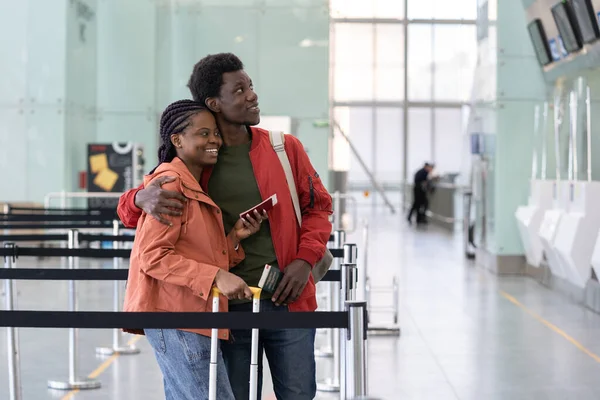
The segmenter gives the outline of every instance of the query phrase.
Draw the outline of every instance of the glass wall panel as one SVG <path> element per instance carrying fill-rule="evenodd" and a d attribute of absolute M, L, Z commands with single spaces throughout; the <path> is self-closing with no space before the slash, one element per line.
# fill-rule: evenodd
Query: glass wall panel
<path fill-rule="evenodd" d="M 433 15 L 433 19 L 476 19 L 477 15 L 477 0 L 457 0 L 453 1 L 443 0 L 434 0 Z M 421 0 L 414 0 L 410 3 L 418 2 Z"/>
<path fill-rule="evenodd" d="M 408 30 L 408 92 L 409 100 L 418 101 L 430 101 L 432 98 L 432 64 L 433 60 L 432 51 L 432 25 L 409 25 Z"/>
<path fill-rule="evenodd" d="M 375 99 L 387 101 L 399 101 L 404 99 L 404 41 L 403 26 L 399 24 L 375 24 L 376 35 L 375 66 L 376 71 L 375 84 Z"/>
<path fill-rule="evenodd" d="M 361 0 L 330 0 L 330 10 L 332 18 L 396 18 L 401 19 L 404 15 L 404 1 L 400 0 L 373 0 L 369 1 Z"/>
<path fill-rule="evenodd" d="M 476 19 L 477 15 L 477 0 L 458 0 L 454 1 L 442 0 L 410 0 L 408 4 L 408 19 Z"/>
<path fill-rule="evenodd" d="M 432 110 L 429 108 L 410 108 L 408 114 L 408 149 L 407 153 L 408 161 L 408 167 L 407 174 L 408 180 L 412 182 L 412 177 L 416 171 L 422 167 L 425 162 L 432 161 L 432 137 L 431 114 Z"/>
<path fill-rule="evenodd" d="M 372 170 L 373 164 L 373 110 L 369 107 L 350 107 L 348 110 L 348 126 L 346 133 L 350 138 L 353 144 L 358 150 L 361 157 L 368 167 Z M 351 154 L 350 167 L 348 177 L 348 182 L 366 182 L 370 180 L 354 154 Z"/>
<path fill-rule="evenodd" d="M 335 40 L 333 55 L 334 81 L 334 98 L 338 101 L 365 100 L 373 100 L 373 28 L 371 24 L 340 23 L 334 26 L 333 33 Z"/>
<path fill-rule="evenodd" d="M 378 180 L 387 183 L 397 183 L 402 181 L 403 173 L 403 156 L 404 152 L 403 133 L 403 110 L 400 108 L 380 108 L 376 109 L 376 119 L 375 174 Z"/>
<path fill-rule="evenodd" d="M 455 173 L 460 171 L 463 151 L 462 109 L 458 108 L 454 109 L 450 108 L 437 108 L 434 112 L 435 124 L 434 147 L 433 161 L 436 163 L 436 170 L 439 174 L 450 173 Z"/>
<path fill-rule="evenodd" d="M 472 83 L 475 69 L 477 49 L 476 34 L 476 27 L 472 25 L 434 25 L 433 54 L 434 64 L 434 100 L 441 101 L 469 101 Z"/>

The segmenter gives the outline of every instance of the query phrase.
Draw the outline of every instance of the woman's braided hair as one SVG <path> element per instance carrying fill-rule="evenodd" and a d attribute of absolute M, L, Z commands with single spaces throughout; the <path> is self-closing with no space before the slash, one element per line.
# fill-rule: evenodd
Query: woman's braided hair
<path fill-rule="evenodd" d="M 208 111 L 208 109 L 204 104 L 191 100 L 179 100 L 169 105 L 162 114 L 160 122 L 160 130 L 161 144 L 158 150 L 158 155 L 159 165 L 164 162 L 170 162 L 177 155 L 176 150 L 171 141 L 171 135 L 182 132 L 190 125 L 190 117 L 202 111 Z"/>

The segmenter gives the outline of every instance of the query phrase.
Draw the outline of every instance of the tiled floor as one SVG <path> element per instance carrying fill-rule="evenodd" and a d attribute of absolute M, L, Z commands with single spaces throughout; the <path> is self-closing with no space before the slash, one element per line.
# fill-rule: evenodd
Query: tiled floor
<path fill-rule="evenodd" d="M 407 226 L 404 218 L 365 208 L 362 213 L 370 222 L 369 270 L 374 284 L 389 284 L 394 273 L 399 277 L 401 338 L 370 337 L 368 342 L 369 388 L 370 395 L 383 399 L 445 400 L 450 399 L 473 400 L 600 399 L 600 340 L 600 316 L 572 303 L 565 298 L 523 277 L 499 278 L 463 260 L 459 239 L 435 227 L 417 228 Z M 139 355 L 115 357 L 110 363 L 94 355 L 94 347 L 110 343 L 110 331 L 81 330 L 79 372 L 85 376 L 101 366 L 107 367 L 97 377 L 102 383 L 101 389 L 72 394 L 46 390 L 46 381 L 67 376 L 67 330 L 24 329 L 20 332 L 23 391 L 25 400 L 53 398 L 92 399 L 162 399 L 162 379 L 147 342 L 143 339 L 136 344 L 143 350 Z M 18 281 L 20 309 L 58 310 L 67 308 L 67 284 L 60 282 L 45 283 Z M 78 290 L 81 310 L 109 310 L 111 306 L 111 283 L 79 283 Z M 5 329 L 0 334 L 0 399 L 8 399 Z M 319 360 L 319 376 L 327 375 L 328 360 Z M 373 314 L 373 320 L 384 322 L 389 315 Z M 385 303 L 385 296 L 373 296 L 373 303 Z M 264 399 L 274 399 L 267 383 Z M 360 244 L 360 233 L 348 237 Z M 46 260 L 43 265 L 56 265 Z"/>

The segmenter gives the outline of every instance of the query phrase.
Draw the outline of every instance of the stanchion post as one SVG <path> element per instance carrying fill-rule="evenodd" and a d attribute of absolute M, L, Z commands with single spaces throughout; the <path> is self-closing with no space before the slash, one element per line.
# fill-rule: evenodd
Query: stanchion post
<path fill-rule="evenodd" d="M 362 269 L 362 278 L 363 286 L 362 284 L 363 294 L 363 300 L 368 302 L 369 292 L 369 285 L 370 285 L 368 273 L 368 255 L 369 233 L 369 225 L 367 219 L 364 222 L 362 239 L 363 237 L 362 248 L 363 262 L 361 267 Z"/>
<path fill-rule="evenodd" d="M 100 388 L 101 385 L 99 381 L 92 379 L 78 377 L 77 371 L 78 355 L 78 329 L 74 328 L 69 328 L 69 373 L 67 381 L 56 381 L 52 380 L 48 381 L 48 387 L 52 389 L 61 390 L 69 390 L 78 389 L 83 390 Z M 69 283 L 69 311 L 77 311 L 77 307 L 76 288 L 75 281 L 71 280 Z M 79 248 L 79 243 L 78 230 L 72 228 L 68 233 L 68 249 L 74 249 Z M 68 261 L 69 269 L 78 269 L 78 257 L 69 256 Z"/>
<path fill-rule="evenodd" d="M 17 328 L 13 327 L 7 327 L 7 346 L 9 385 L 9 400 L 22 400 L 22 393 L 20 373 L 20 348 Z M 15 293 L 13 280 L 5 280 L 5 309 L 12 312 L 15 308 Z M 4 257 L 5 268 L 10 269 L 14 267 L 15 258 L 14 253 L 16 246 L 14 243 L 4 243 L 4 249 L 13 249 L 13 255 Z"/>
<path fill-rule="evenodd" d="M 472 192 L 467 190 L 463 191 L 463 244 L 465 257 L 470 259 L 475 257 L 469 250 L 470 244 L 469 240 L 470 226 L 470 216 L 472 197 Z"/>
<path fill-rule="evenodd" d="M 337 335 L 337 330 L 331 329 L 327 329 L 326 342 L 327 344 L 325 348 L 317 349 L 314 354 L 318 357 L 334 357 L 334 365 L 336 365 L 335 354 L 335 348 L 339 349 Z M 327 311 L 340 311 L 339 294 L 339 283 L 335 282 L 328 282 L 327 290 L 329 291 L 327 298 Z M 341 230 L 338 230 L 333 233 L 334 238 L 333 243 L 333 249 L 342 249 L 345 242 L 345 232 Z M 340 270 L 341 261 L 339 258 L 334 258 L 331 268 L 331 270 Z M 331 380 L 321 386 L 324 391 L 332 391 L 326 389 L 331 382 Z M 334 377 L 333 383 L 338 382 Z"/>
<path fill-rule="evenodd" d="M 367 396 L 366 346 L 367 334 L 367 313 L 366 302 L 362 301 L 347 301 L 346 306 L 348 313 L 349 322 L 346 340 L 346 349 L 345 358 L 347 363 L 346 374 L 346 384 L 345 397 L 340 398 L 347 399 L 363 398 Z"/>
<path fill-rule="evenodd" d="M 333 197 L 333 203 L 334 201 L 333 208 L 333 220 L 334 218 L 333 225 L 334 231 L 340 231 L 341 229 L 341 196 L 339 191 L 335 191 L 332 197 Z"/>
<path fill-rule="evenodd" d="M 357 246 L 354 244 L 344 244 L 344 255 L 343 262 L 341 265 L 341 296 L 340 300 L 343 305 L 347 301 L 356 300 L 356 294 L 358 278 L 358 274 L 356 262 L 357 262 Z"/>
<path fill-rule="evenodd" d="M 356 265 L 357 257 L 357 246 L 354 244 L 344 244 L 344 257 L 341 266 L 341 280 L 340 282 L 341 290 L 339 294 L 340 298 L 340 303 L 344 305 L 346 311 L 346 305 L 348 301 L 354 301 L 356 297 L 357 269 Z M 347 357 L 340 357 L 339 367 L 340 385 L 340 399 L 347 399 L 346 389 L 347 383 L 346 384 Z M 346 356 L 346 332 L 339 330 L 340 354 Z"/>
<path fill-rule="evenodd" d="M 326 378 L 323 382 L 318 382 L 317 387 L 319 391 L 328 392 L 339 392 L 341 387 L 340 381 L 342 357 L 340 357 L 341 351 L 341 342 L 340 338 L 344 330 L 334 329 L 329 329 L 327 339 L 330 347 L 324 351 L 314 352 L 318 356 L 332 356 L 333 376 L 330 378 Z M 331 301 L 329 311 L 340 311 L 341 307 L 340 299 L 341 283 L 333 282 L 329 282 L 329 297 Z M 346 238 L 344 230 L 336 230 L 333 234 L 334 238 L 333 247 L 337 249 L 343 248 Z M 333 270 L 340 270 L 341 262 L 340 258 L 335 258 L 331 268 Z"/>
<path fill-rule="evenodd" d="M 121 329 L 113 329 L 113 340 L 112 347 L 99 347 L 95 350 L 98 355 L 109 356 L 114 354 L 127 355 L 132 355 L 137 354 L 141 351 L 133 345 L 121 344 Z M 121 303 L 120 299 L 121 297 L 121 289 L 120 291 L 121 283 L 116 280 L 113 283 L 113 309 L 115 312 L 119 312 Z M 119 236 L 120 231 L 119 222 L 118 220 L 113 220 L 113 236 Z M 113 257 L 113 269 L 121 269 L 122 258 L 118 257 Z M 113 249 L 120 249 L 120 241 L 113 241 Z"/>

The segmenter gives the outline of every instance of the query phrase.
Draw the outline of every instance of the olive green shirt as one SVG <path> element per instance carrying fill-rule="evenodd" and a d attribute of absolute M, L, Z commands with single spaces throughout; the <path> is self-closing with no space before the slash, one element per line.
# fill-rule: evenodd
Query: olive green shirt
<path fill-rule="evenodd" d="M 224 223 L 225 233 L 229 233 L 239 218 L 239 214 L 249 209 L 263 201 L 261 197 L 254 173 L 249 154 L 251 143 L 228 147 L 224 146 L 220 149 L 218 160 L 211 175 L 208 185 L 208 193 L 212 199 L 221 209 Z M 241 242 L 246 256 L 242 262 L 229 271 L 241 278 L 249 285 L 257 287 L 266 263 L 277 267 L 277 261 L 270 230 L 269 221 L 264 220 L 258 232 Z M 271 293 L 264 293 L 261 298 L 270 298 Z M 238 303 L 241 301 L 230 301 L 230 303 Z"/>

